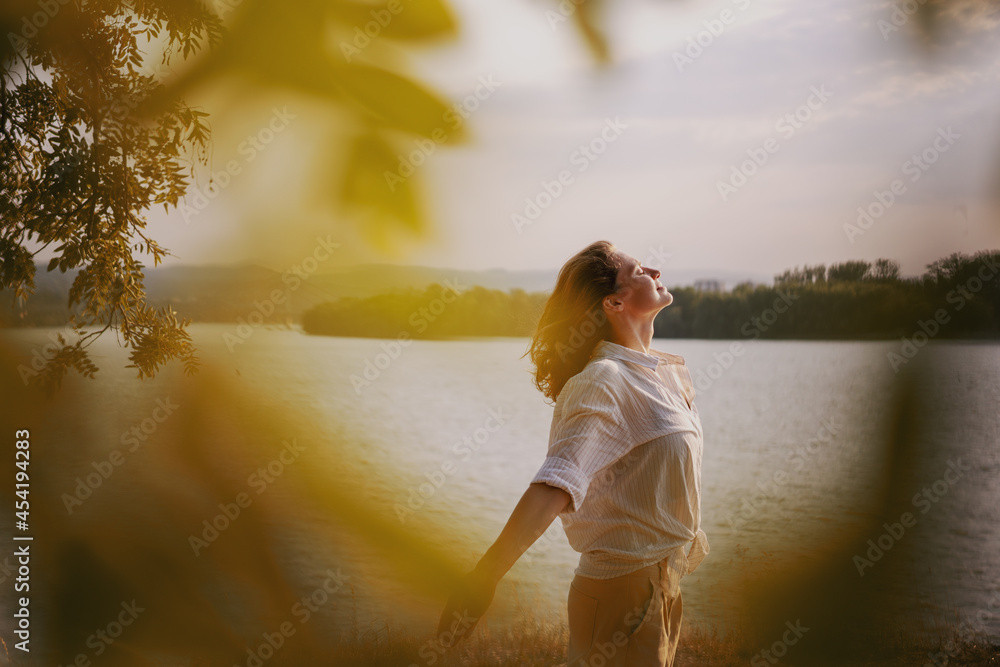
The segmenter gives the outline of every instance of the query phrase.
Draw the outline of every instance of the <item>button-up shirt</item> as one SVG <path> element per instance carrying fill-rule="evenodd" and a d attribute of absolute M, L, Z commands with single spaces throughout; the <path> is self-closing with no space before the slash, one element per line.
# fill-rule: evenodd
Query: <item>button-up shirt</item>
<path fill-rule="evenodd" d="M 586 367 L 567 381 L 556 399 L 546 459 L 532 481 L 561 488 L 571 496 L 571 502 L 560 516 L 570 545 L 581 554 L 577 575 L 601 579 L 624 575 L 676 555 L 678 548 L 694 542 L 691 558 L 682 575 L 693 570 L 709 548 L 700 526 L 700 488 L 703 436 L 691 375 L 682 357 L 650 348 L 649 354 L 602 339 L 596 346 Z"/>

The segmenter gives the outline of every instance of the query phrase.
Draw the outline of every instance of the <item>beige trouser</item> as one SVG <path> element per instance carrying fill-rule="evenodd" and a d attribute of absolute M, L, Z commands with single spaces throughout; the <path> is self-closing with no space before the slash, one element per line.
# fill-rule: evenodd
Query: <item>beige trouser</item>
<path fill-rule="evenodd" d="M 572 667 L 668 667 L 673 664 L 681 627 L 682 601 L 678 581 L 670 581 L 678 576 L 677 571 L 669 567 L 666 560 L 629 574 L 609 579 L 594 579 L 577 575 L 572 581 L 568 598 L 569 644 L 567 666 Z"/>

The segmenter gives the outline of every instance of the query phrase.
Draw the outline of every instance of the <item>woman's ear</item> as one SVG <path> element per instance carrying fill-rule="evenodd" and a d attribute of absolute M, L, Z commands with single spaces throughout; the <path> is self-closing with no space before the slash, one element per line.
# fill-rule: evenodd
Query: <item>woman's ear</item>
<path fill-rule="evenodd" d="M 615 293 L 607 296 L 602 301 L 602 306 L 604 310 L 614 312 L 619 311 L 623 308 L 623 303 L 619 296 Z"/>

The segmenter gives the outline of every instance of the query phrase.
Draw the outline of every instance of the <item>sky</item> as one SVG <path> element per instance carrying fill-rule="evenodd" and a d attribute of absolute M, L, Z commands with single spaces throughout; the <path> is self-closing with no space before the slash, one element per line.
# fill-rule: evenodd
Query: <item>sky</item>
<path fill-rule="evenodd" d="M 337 240 L 340 253 L 327 266 L 380 262 L 457 268 L 555 269 L 594 239 L 608 239 L 633 256 L 664 270 L 719 269 L 769 276 L 795 266 L 884 257 L 899 260 L 903 275 L 919 275 L 928 263 L 948 254 L 1000 247 L 1000 13 L 975 3 L 958 3 L 945 23 L 947 46 L 920 49 L 915 19 L 893 3 L 844 0 L 733 0 L 672 2 L 628 0 L 606 3 L 600 17 L 609 39 L 613 62 L 597 67 L 571 20 L 563 20 L 558 3 L 540 0 L 451 0 L 460 28 L 458 39 L 409 54 L 412 74 L 467 111 L 471 141 L 462 147 L 435 146 L 417 170 L 433 226 L 426 238 L 401 240 L 389 253 L 373 248 L 345 222 L 316 205 L 313 161 L 344 139 L 336 121 L 307 101 L 284 98 L 244 108 L 236 91 L 217 86 L 199 101 L 221 119 L 213 125 L 213 166 L 238 156 L 241 139 L 268 125 L 278 128 L 272 139 L 217 197 L 195 215 L 158 211 L 149 215 L 151 235 L 173 252 L 168 264 L 254 262 L 280 270 L 308 253 L 320 235 Z M 225 108 L 240 107 L 239 122 L 226 122 Z"/>

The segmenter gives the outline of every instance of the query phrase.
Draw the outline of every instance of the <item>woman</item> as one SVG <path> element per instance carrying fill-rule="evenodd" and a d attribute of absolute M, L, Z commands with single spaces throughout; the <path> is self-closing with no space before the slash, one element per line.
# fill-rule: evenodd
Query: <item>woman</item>
<path fill-rule="evenodd" d="M 547 456 L 495 542 L 447 603 L 438 631 L 456 638 L 467 635 L 491 602 L 498 582 L 528 547 L 560 516 L 569 542 L 581 555 L 568 595 L 569 665 L 671 666 L 678 641 L 682 610 L 679 578 L 693 570 L 709 550 L 700 525 L 700 482 L 702 434 L 691 377 L 681 357 L 650 348 L 655 315 L 674 298 L 658 281 L 660 271 L 646 267 L 605 240 L 584 248 L 563 265 L 528 349 L 535 367 L 535 384 L 546 397 L 555 400 Z"/>

